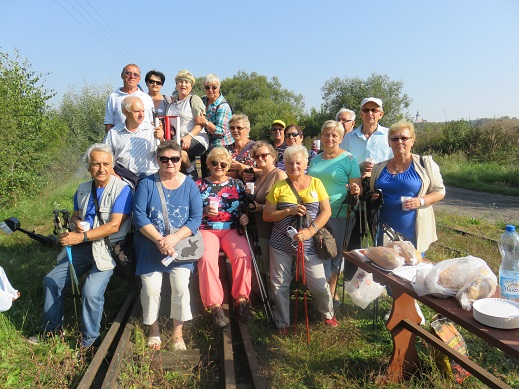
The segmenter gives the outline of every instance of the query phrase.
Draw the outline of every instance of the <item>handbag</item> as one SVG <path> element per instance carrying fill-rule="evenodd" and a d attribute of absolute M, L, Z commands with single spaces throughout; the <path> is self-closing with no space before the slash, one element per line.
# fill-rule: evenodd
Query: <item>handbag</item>
<path fill-rule="evenodd" d="M 105 243 L 109 249 L 111 256 L 116 264 L 114 271 L 117 275 L 131 282 L 133 282 L 135 278 L 136 267 L 135 252 L 133 244 L 133 232 L 128 232 L 125 237 L 125 238 L 112 244 L 108 236 L 104 238 Z M 96 213 L 100 225 L 104 225 L 104 221 L 101 217 L 94 180 L 92 182 L 92 195 Z"/>
<path fill-rule="evenodd" d="M 313 236 L 314 244 L 316 251 L 318 257 L 323 260 L 334 258 L 337 254 L 337 247 L 335 239 L 330 228 L 326 226 L 324 226 L 316 232 Z M 304 205 L 303 201 L 295 189 L 291 181 L 288 177 L 286 180 L 289 186 L 293 192 L 299 204 Z M 314 224 L 310 216 L 307 210 L 305 218 L 306 217 L 308 225 Z"/>
<path fill-rule="evenodd" d="M 177 254 L 173 262 L 194 262 L 202 257 L 204 249 L 203 239 L 199 230 L 198 230 L 196 234 L 180 240 L 174 248 Z M 162 185 L 158 173 L 155 173 L 154 176 L 160 199 L 161 204 L 166 236 L 179 230 L 181 228 L 176 228 L 170 229 L 167 207 Z"/>

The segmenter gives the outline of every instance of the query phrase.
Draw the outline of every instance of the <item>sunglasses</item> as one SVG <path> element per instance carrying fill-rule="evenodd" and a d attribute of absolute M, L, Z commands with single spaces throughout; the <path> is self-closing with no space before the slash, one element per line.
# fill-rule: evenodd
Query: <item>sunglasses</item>
<path fill-rule="evenodd" d="M 222 169 L 226 169 L 228 166 L 228 164 L 224 162 L 212 161 L 211 160 L 211 165 L 214 167 L 218 167 L 218 166 Z"/>
<path fill-rule="evenodd" d="M 379 112 L 379 109 L 377 108 L 362 108 L 362 112 L 365 113 L 370 113 L 368 112 L 377 113 Z"/>
<path fill-rule="evenodd" d="M 292 132 L 294 133 L 289 133 L 285 134 L 285 137 L 289 138 L 291 137 L 295 138 L 303 134 L 296 132 Z"/>
<path fill-rule="evenodd" d="M 231 126 L 229 127 L 231 131 L 236 130 L 241 131 L 245 129 L 247 127 L 239 127 Z"/>
<path fill-rule="evenodd" d="M 125 74 L 127 77 L 131 77 L 132 76 L 136 78 L 140 78 L 140 74 L 131 72 L 130 71 L 126 71 Z"/>
<path fill-rule="evenodd" d="M 412 139 L 411 137 L 407 137 L 403 136 L 404 137 L 392 137 L 391 136 L 390 141 L 394 142 L 398 142 L 400 140 L 405 143 L 406 142 L 410 139 Z"/>
<path fill-rule="evenodd" d="M 351 120 L 347 119 L 349 120 L 342 119 L 340 120 L 339 121 L 339 122 L 343 123 L 347 123 L 352 122 L 355 120 Z"/>
<path fill-rule="evenodd" d="M 153 80 L 148 80 L 148 83 L 152 85 L 156 85 L 161 86 L 163 85 L 161 81 Z"/>
<path fill-rule="evenodd" d="M 181 159 L 181 157 L 179 156 L 174 156 L 170 157 L 164 156 L 160 156 L 159 159 L 160 162 L 163 163 L 168 163 L 168 161 L 171 161 L 173 163 L 178 163 Z"/>
<path fill-rule="evenodd" d="M 216 86 L 211 86 L 208 85 L 204 86 L 205 91 L 206 90 L 208 90 L 212 89 L 213 91 L 219 88 Z"/>
<path fill-rule="evenodd" d="M 258 155 L 254 155 L 253 158 L 257 160 L 258 159 L 263 158 L 261 159 L 265 159 L 271 154 L 267 153 L 262 153 Z"/>
<path fill-rule="evenodd" d="M 271 131 L 274 132 L 281 132 L 285 130 L 282 128 L 272 128 Z"/>

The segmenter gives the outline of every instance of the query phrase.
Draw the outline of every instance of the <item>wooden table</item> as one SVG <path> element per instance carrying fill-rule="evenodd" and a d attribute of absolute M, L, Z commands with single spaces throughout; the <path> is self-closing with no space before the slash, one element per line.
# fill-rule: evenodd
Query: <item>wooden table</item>
<path fill-rule="evenodd" d="M 374 266 L 369 262 L 364 262 L 351 252 L 343 252 L 346 260 L 372 274 L 375 281 L 390 287 L 393 295 L 393 304 L 390 317 L 386 325 L 391 334 L 393 341 L 393 353 L 387 372 L 389 381 L 399 381 L 413 374 L 419 369 L 420 363 L 415 344 L 415 340 L 417 335 L 457 361 L 462 366 L 483 382 L 491 387 L 500 388 L 511 388 L 509 386 L 464 356 L 453 350 L 432 334 L 419 326 L 420 320 L 415 308 L 414 300 L 417 300 L 471 332 L 514 358 L 519 359 L 519 329 L 507 330 L 501 330 L 486 326 L 476 321 L 473 317 L 473 312 L 462 309 L 458 302 L 455 298 L 436 298 L 432 296 L 417 296 L 410 282 Z"/>

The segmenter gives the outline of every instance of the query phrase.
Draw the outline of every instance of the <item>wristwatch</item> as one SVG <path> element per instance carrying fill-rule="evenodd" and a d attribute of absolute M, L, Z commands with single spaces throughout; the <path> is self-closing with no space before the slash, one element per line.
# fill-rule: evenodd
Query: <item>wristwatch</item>
<path fill-rule="evenodd" d="M 90 240 L 88 237 L 86 232 L 83 232 L 83 242 L 89 242 Z"/>
<path fill-rule="evenodd" d="M 420 207 L 424 207 L 425 203 L 425 200 L 422 198 L 424 197 L 420 198 Z"/>

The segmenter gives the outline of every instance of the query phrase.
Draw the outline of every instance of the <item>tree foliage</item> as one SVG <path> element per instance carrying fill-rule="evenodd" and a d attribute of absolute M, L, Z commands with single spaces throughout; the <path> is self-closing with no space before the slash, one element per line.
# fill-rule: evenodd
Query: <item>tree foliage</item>
<path fill-rule="evenodd" d="M 103 140 L 105 133 L 104 119 L 106 102 L 107 96 L 113 91 L 113 87 L 109 84 L 101 85 L 89 85 L 85 83 L 79 92 L 71 87 L 64 95 L 59 110 L 60 119 L 66 124 L 70 131 L 70 140 L 78 150 L 84 151 L 90 145 Z"/>
<path fill-rule="evenodd" d="M 342 79 L 337 76 L 326 81 L 322 89 L 322 97 L 324 102 L 322 106 L 322 112 L 326 113 L 329 119 L 333 119 L 340 108 L 344 107 L 355 111 L 359 118 L 360 104 L 363 98 L 368 97 L 376 97 L 382 99 L 383 103 L 384 115 L 380 122 L 382 125 L 389 126 L 402 119 L 407 115 L 407 111 L 411 101 L 407 94 L 403 92 L 404 85 L 402 81 L 394 81 L 390 79 L 388 75 L 381 75 L 373 73 L 365 80 L 358 77 L 352 78 L 346 77 Z M 362 123 L 358 119 L 357 123 Z"/>
<path fill-rule="evenodd" d="M 53 165 L 55 155 L 63 144 L 67 131 L 48 108 L 47 101 L 53 96 L 53 92 L 45 89 L 43 85 L 43 76 L 32 70 L 30 63 L 25 59 L 22 63 L 16 50 L 12 59 L 9 54 L 0 52 L 0 96 L 2 103 L 0 107 L 0 137 L 2 144 L 0 148 L 0 206 L 14 205 L 21 196 L 38 191 L 45 181 Z"/>
<path fill-rule="evenodd" d="M 297 124 L 303 115 L 304 111 L 304 100 L 303 96 L 283 88 L 277 77 L 273 77 L 269 80 L 266 76 L 260 75 L 254 72 L 250 74 L 240 70 L 237 74 L 222 81 L 221 91 L 232 106 L 234 113 L 243 113 L 247 115 L 251 123 L 251 139 L 268 139 L 270 136 L 270 127 L 273 120 L 280 119 L 284 121 L 288 124 Z"/>

